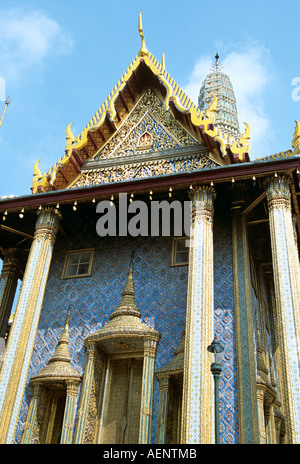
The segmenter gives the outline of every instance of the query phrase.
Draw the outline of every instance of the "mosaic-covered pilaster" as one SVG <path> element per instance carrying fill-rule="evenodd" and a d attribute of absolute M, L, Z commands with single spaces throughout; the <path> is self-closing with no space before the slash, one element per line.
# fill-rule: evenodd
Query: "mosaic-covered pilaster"
<path fill-rule="evenodd" d="M 60 217 L 57 211 L 51 208 L 39 210 L 34 238 L 32 244 L 25 271 L 21 290 L 9 339 L 0 379 L 0 443 L 13 443 L 15 430 L 24 393 L 30 361 L 46 285 L 55 239 Z"/>
<path fill-rule="evenodd" d="M 92 372 L 94 367 L 95 355 L 96 347 L 94 343 L 87 343 L 87 360 L 82 384 L 80 400 L 79 409 L 78 409 L 76 426 L 74 440 L 74 444 L 80 444 L 84 443 L 84 439 L 85 435 L 88 413 L 89 401 L 91 392 L 92 384 L 92 379 L 93 377 Z"/>
<path fill-rule="evenodd" d="M 162 444 L 166 443 L 166 430 L 167 412 L 168 398 L 169 380 L 169 376 L 159 376 L 159 404 L 157 424 L 157 443 Z"/>
<path fill-rule="evenodd" d="M 215 194 L 214 189 L 210 186 L 200 186 L 190 190 L 190 195 L 192 206 L 191 233 L 189 261 L 187 305 L 183 388 L 182 427 L 181 443 L 197 443 L 206 444 L 213 443 L 214 418 L 212 390 L 212 378 L 207 348 L 213 339 L 214 305 L 213 278 L 213 202 Z"/>
<path fill-rule="evenodd" d="M 5 337 L 5 335 L 12 307 L 17 286 L 18 276 L 19 278 L 18 263 L 18 255 L 19 251 L 15 248 L 11 248 L 5 251 L 5 258 L 4 260 L 0 278 L 0 337 Z"/>
<path fill-rule="evenodd" d="M 146 444 L 151 443 L 151 436 L 152 414 L 153 390 L 154 367 L 157 344 L 157 337 L 151 338 L 146 338 L 144 342 L 144 354 L 143 377 L 142 387 L 141 410 L 140 420 L 139 443 L 142 444 Z"/>
<path fill-rule="evenodd" d="M 77 396 L 78 395 L 79 383 L 70 380 L 67 384 L 67 388 L 66 401 L 64 415 L 62 430 L 61 440 L 61 444 L 72 444 L 72 439 L 73 434 L 75 419 L 75 411 Z"/>
<path fill-rule="evenodd" d="M 31 444 L 34 436 L 34 429 L 36 422 L 37 413 L 41 387 L 39 383 L 36 383 L 31 386 L 32 391 L 31 394 L 31 399 L 27 416 L 27 418 L 23 433 L 22 440 L 22 444 Z"/>
<path fill-rule="evenodd" d="M 265 185 L 268 204 L 273 266 L 277 319 L 278 323 L 279 349 L 280 353 L 283 393 L 283 403 L 286 422 L 286 443 L 300 443 L 300 392 L 299 388 L 300 382 L 299 362 L 300 358 L 300 284 L 299 280 L 300 272 L 299 258 L 294 238 L 294 232 L 291 208 L 290 180 L 288 176 L 280 175 L 266 180 Z"/>
<path fill-rule="evenodd" d="M 235 325 L 236 335 L 237 366 L 238 388 L 239 430 L 239 440 L 241 444 L 252 444 L 259 443 L 259 434 L 256 383 L 255 350 L 254 352 L 254 327 L 252 306 L 248 243 L 246 227 L 246 219 L 242 212 L 244 203 L 244 184 L 237 184 L 233 186 L 232 219 L 233 268 L 234 282 Z"/>

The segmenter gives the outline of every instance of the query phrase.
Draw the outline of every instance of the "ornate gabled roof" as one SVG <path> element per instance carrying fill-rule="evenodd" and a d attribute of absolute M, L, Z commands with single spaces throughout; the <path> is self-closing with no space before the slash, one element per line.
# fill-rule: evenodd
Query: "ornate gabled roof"
<path fill-rule="evenodd" d="M 223 164 L 249 161 L 250 142 L 249 144 L 250 130 L 247 124 L 245 132 L 241 137 L 236 138 L 224 133 L 214 125 L 216 115 L 217 97 L 213 95 L 209 106 L 204 113 L 194 104 L 169 74 L 164 67 L 146 48 L 140 13 L 139 20 L 139 31 L 142 41 L 141 49 L 103 103 L 80 134 L 76 138 L 71 131 L 72 122 L 66 129 L 66 136 L 65 153 L 55 165 L 46 173 L 42 173 L 39 168 L 39 159 L 35 164 L 32 185 L 32 192 L 35 193 L 68 188 L 81 171 L 81 168 L 85 161 L 93 158 L 119 128 L 145 91 L 151 87 L 162 100 L 165 111 L 172 111 L 176 119 L 199 141 L 203 142 L 207 145 L 209 152 L 219 156 Z"/>

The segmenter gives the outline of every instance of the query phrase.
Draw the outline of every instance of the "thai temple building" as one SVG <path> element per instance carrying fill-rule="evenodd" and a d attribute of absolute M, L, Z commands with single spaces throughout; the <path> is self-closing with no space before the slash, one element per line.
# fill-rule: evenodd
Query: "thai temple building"
<path fill-rule="evenodd" d="M 291 145 L 286 151 L 252 160 L 250 156 L 250 126 L 240 127 L 234 90 L 218 59 L 199 90 L 199 102 L 194 104 L 167 72 L 164 57 L 159 62 L 146 47 L 141 14 L 139 20 L 140 49 L 115 86 L 79 135 L 73 134 L 71 123 L 66 130 L 66 143 L 56 164 L 44 174 L 35 163 L 31 192 L 23 196 L 0 198 L 0 253 L 3 264 L 0 279 L 0 335 L 6 344 L 0 372 L 0 444 L 214 444 L 300 444 L 300 267 L 299 262 L 300 126 L 291 129 Z M 212 364 L 210 353 L 213 341 L 223 348 L 221 361 Z M 17 302 L 12 310 L 18 281 L 22 282 Z"/>

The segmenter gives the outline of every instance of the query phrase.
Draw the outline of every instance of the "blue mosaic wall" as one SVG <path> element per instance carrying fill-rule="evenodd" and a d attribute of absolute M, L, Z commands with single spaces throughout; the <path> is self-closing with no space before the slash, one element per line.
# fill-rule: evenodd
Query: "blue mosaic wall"
<path fill-rule="evenodd" d="M 221 443 L 228 444 L 237 444 L 239 439 L 238 408 L 236 356 L 235 339 L 234 302 L 233 269 L 232 258 L 231 225 L 227 223 L 230 216 L 223 217 L 216 212 L 215 216 L 214 241 L 214 268 L 215 322 L 215 334 L 225 348 L 223 362 L 223 370 L 220 379 L 220 435 Z"/>
<path fill-rule="evenodd" d="M 64 324 L 68 307 L 72 305 L 76 310 L 72 310 L 70 322 L 70 353 L 73 366 L 83 373 L 86 359 L 84 339 L 107 322 L 110 314 L 118 303 L 126 281 L 131 250 L 135 250 L 134 279 L 137 303 L 141 311 L 143 322 L 155 327 L 162 335 L 157 352 L 156 369 L 166 365 L 173 355 L 181 338 L 185 323 L 188 266 L 171 267 L 172 239 L 167 237 L 146 237 L 98 238 L 94 226 L 80 224 L 67 247 L 58 239 L 52 261 L 37 333 L 28 379 L 44 367 L 55 349 Z M 236 378 L 234 337 L 232 260 L 230 228 L 217 219 L 215 225 L 215 330 L 225 347 L 224 370 L 220 386 L 221 400 L 221 436 L 223 443 L 234 443 L 238 442 Z M 95 254 L 91 278 L 61 279 L 66 252 L 69 250 L 95 247 Z M 15 442 L 20 442 L 30 400 L 30 394 L 27 388 L 22 406 Z M 158 383 L 156 379 L 154 384 L 153 419 L 153 443 L 155 439 L 159 396 Z"/>

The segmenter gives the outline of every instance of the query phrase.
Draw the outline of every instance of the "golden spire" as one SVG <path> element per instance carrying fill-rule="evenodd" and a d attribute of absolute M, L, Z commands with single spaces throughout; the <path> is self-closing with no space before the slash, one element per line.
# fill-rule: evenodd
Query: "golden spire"
<path fill-rule="evenodd" d="M 70 313 L 70 308 L 69 308 L 66 319 L 63 331 L 58 341 L 55 351 L 50 358 L 46 366 L 40 371 L 31 378 L 31 382 L 38 381 L 44 381 L 48 382 L 52 381 L 57 382 L 60 380 L 66 380 L 71 379 L 75 380 L 80 379 L 81 375 L 78 371 L 71 366 L 71 360 L 69 352 L 69 335 Z"/>
<path fill-rule="evenodd" d="M 10 100 L 8 96 L 5 102 L 5 106 L 0 120 L 0 127 L 1 127 L 3 120 L 7 107 L 10 102 Z"/>
<path fill-rule="evenodd" d="M 65 323 L 64 329 L 58 341 L 58 343 L 55 351 L 51 358 L 50 357 L 49 363 L 54 362 L 60 361 L 61 362 L 65 362 L 69 363 L 70 361 L 70 357 L 68 348 L 69 340 L 69 334 L 70 314 L 70 310 L 69 308 L 67 315 Z"/>
<path fill-rule="evenodd" d="M 164 50 L 162 57 L 162 66 L 165 70 L 165 56 L 166 52 Z"/>
<path fill-rule="evenodd" d="M 139 52 L 139 56 L 144 56 L 148 55 L 148 50 L 146 46 L 145 41 L 143 30 L 142 21 L 142 16 L 143 10 L 139 15 L 139 19 L 138 26 L 139 34 L 142 40 L 142 44 L 141 48 Z"/>
<path fill-rule="evenodd" d="M 124 313 L 129 314 L 140 317 L 140 313 L 136 304 L 135 299 L 135 293 L 133 283 L 133 267 L 134 253 L 133 251 L 130 260 L 128 276 L 127 281 L 124 288 L 120 302 L 118 306 L 114 312 L 110 315 L 110 319 L 118 316 Z"/>

